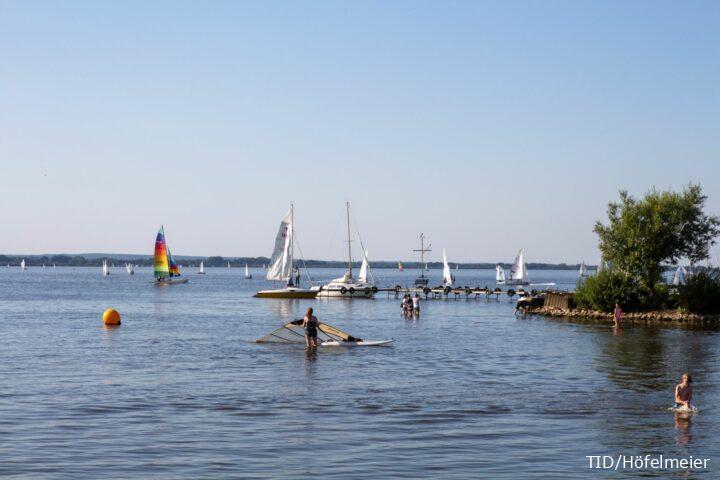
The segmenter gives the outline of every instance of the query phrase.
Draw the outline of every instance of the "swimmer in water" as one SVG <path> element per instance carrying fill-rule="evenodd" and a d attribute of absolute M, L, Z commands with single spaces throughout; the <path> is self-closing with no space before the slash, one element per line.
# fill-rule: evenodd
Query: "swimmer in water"
<path fill-rule="evenodd" d="M 692 398 L 692 378 L 689 372 L 682 375 L 681 383 L 676 386 L 675 391 L 675 407 L 683 407 L 688 409 L 692 409 L 690 402 Z"/>

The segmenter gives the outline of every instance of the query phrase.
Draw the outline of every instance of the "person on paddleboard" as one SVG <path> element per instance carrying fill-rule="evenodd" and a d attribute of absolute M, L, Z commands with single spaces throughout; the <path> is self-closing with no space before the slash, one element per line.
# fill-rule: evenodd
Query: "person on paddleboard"
<path fill-rule="evenodd" d="M 312 348 L 311 347 L 318 348 L 318 332 L 319 322 L 316 316 L 313 315 L 313 310 L 310 306 L 307 310 L 306 316 L 304 317 L 302 325 L 305 330 L 306 336 L 306 342 L 307 348 Z"/>
<path fill-rule="evenodd" d="M 690 373 L 685 372 L 682 377 L 681 383 L 676 386 L 675 391 L 675 407 L 683 407 L 688 409 L 692 409 L 690 402 L 692 398 L 692 378 Z"/>

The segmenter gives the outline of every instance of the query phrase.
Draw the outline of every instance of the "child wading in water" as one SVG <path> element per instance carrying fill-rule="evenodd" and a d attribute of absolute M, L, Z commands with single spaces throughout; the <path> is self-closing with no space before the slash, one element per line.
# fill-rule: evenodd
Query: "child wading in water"
<path fill-rule="evenodd" d="M 617 328 L 621 325 L 622 315 L 622 310 L 619 303 L 615 303 L 614 316 L 614 323 Z"/>
<path fill-rule="evenodd" d="M 682 375 L 681 383 L 676 386 L 675 391 L 675 407 L 684 407 L 688 409 L 692 409 L 690 402 L 692 398 L 692 378 L 689 372 Z"/>

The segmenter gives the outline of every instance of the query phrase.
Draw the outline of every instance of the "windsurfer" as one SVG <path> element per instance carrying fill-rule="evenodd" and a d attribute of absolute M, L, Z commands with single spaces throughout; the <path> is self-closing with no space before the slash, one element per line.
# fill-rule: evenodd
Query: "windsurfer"
<path fill-rule="evenodd" d="M 306 336 L 306 344 L 308 349 L 312 347 L 317 348 L 318 346 L 318 333 L 317 331 L 319 324 L 317 317 L 313 315 L 313 310 L 310 306 L 307 310 L 306 316 L 304 317 L 302 325 L 305 330 Z"/>

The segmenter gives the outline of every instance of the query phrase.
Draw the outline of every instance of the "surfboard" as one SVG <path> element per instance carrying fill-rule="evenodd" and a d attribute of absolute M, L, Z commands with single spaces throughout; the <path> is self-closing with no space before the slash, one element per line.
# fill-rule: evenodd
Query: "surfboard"
<path fill-rule="evenodd" d="M 356 342 L 349 342 L 331 341 L 321 342 L 319 346 L 328 347 L 343 347 L 376 346 L 381 346 L 390 344 L 394 342 L 394 338 L 390 340 L 381 340 L 375 341 L 371 340 L 367 340 Z"/>

